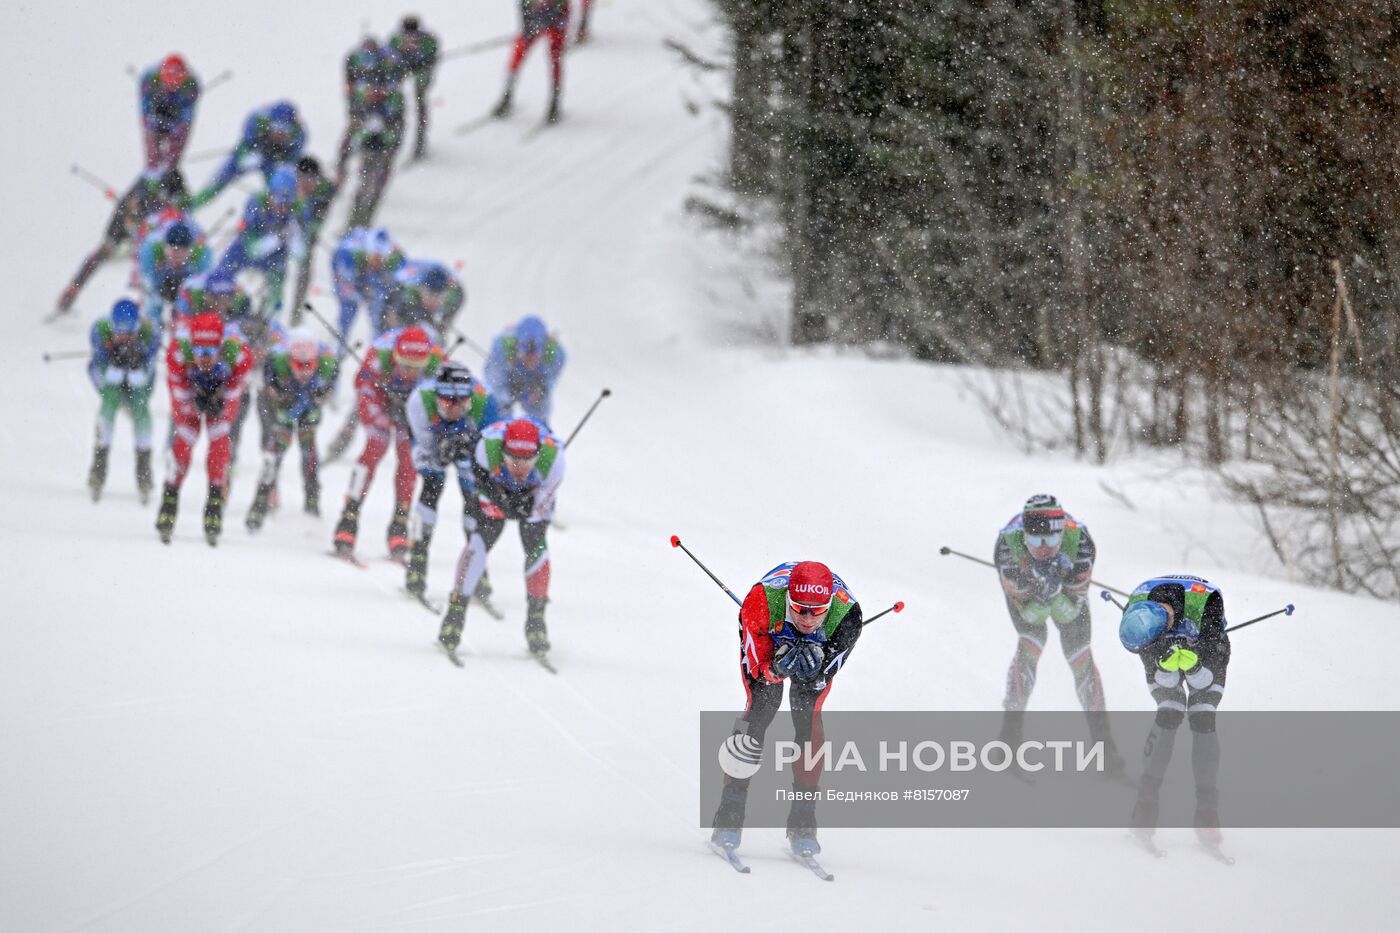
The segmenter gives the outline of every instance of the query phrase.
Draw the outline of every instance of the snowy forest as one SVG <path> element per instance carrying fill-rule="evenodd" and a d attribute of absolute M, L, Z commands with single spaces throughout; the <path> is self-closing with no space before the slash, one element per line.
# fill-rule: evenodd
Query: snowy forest
<path fill-rule="evenodd" d="M 1385 0 L 1299 4 L 1288 0 L 1188 3 L 1124 0 L 929 0 L 718 0 L 732 40 L 729 150 L 723 175 L 740 201 L 734 221 L 769 220 L 791 289 L 790 342 L 895 345 L 918 359 L 989 366 L 1000 375 L 983 400 L 999 420 L 1034 444 L 1066 446 L 1095 463 L 1131 447 L 1177 448 L 1185 460 L 1210 466 L 1242 501 L 1252 504 L 1263 542 L 1284 566 L 1315 582 L 1390 597 L 1400 596 L 1400 385 L 1396 377 L 1400 259 L 1400 195 L 1395 154 L 1400 147 L 1400 9 Z"/>

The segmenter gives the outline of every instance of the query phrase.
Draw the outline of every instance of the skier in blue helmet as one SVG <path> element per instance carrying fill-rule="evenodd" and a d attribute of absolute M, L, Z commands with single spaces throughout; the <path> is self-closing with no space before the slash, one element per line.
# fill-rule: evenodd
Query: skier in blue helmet
<path fill-rule="evenodd" d="M 549 425 L 552 406 L 552 392 L 566 360 L 564 349 L 548 332 L 546 325 L 540 318 L 532 315 L 523 318 L 512 328 L 497 337 L 493 344 L 485 366 L 486 380 L 505 418 L 518 403 L 525 416 Z"/>
<path fill-rule="evenodd" d="M 114 304 L 108 318 L 99 320 L 91 327 L 90 340 L 92 352 L 87 372 L 101 400 L 97 421 L 94 453 L 88 484 L 94 502 L 100 498 L 106 479 L 109 455 L 118 409 L 125 408 L 131 415 L 135 437 L 137 491 L 144 504 L 153 486 L 151 466 L 152 420 L 149 405 L 160 347 L 160 329 L 154 322 L 142 317 L 136 302 L 123 298 Z"/>
<path fill-rule="evenodd" d="M 297 194 L 297 180 L 294 168 L 286 165 L 275 168 L 269 179 L 267 191 L 253 196 L 248 200 L 238 234 L 216 268 L 221 275 L 232 276 L 242 269 L 252 268 L 264 273 L 266 285 L 261 306 L 256 311 L 261 318 L 275 315 L 282 307 L 284 285 L 289 259 L 299 259 L 304 254 L 305 244 L 294 208 Z"/>
<path fill-rule="evenodd" d="M 1178 729 L 1183 719 L 1188 720 L 1192 737 L 1192 765 L 1196 788 L 1195 828 L 1200 842 L 1211 847 L 1221 843 L 1218 779 L 1221 747 L 1215 729 L 1215 712 L 1223 697 L 1230 651 L 1222 592 L 1204 578 L 1181 574 L 1151 578 L 1132 591 L 1120 621 L 1119 638 L 1126 649 L 1140 656 L 1157 713 L 1144 750 L 1142 774 L 1132 818 L 1134 835 L 1148 845 L 1157 825 L 1159 792 L 1171 759 Z"/>

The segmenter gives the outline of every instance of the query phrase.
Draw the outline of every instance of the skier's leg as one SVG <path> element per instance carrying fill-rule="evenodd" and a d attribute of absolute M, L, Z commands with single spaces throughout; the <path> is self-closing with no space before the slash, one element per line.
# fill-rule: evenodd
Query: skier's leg
<path fill-rule="evenodd" d="M 1020 743 L 1023 735 L 1024 713 L 1036 682 L 1038 663 L 1042 653 L 1047 635 L 1046 617 L 1025 609 L 1019 610 L 1007 599 L 1007 605 L 1011 620 L 1018 637 L 1015 653 L 1008 669 L 1005 695 L 1003 700 L 1004 716 L 1000 739 L 1015 749 Z"/>
<path fill-rule="evenodd" d="M 1220 742 L 1215 728 L 1216 710 L 1222 699 L 1230 653 L 1228 641 L 1202 650 L 1200 667 L 1184 676 L 1191 693 L 1187 710 L 1192 738 L 1192 762 L 1196 791 L 1195 827 L 1199 839 L 1206 844 L 1218 845 L 1222 839 L 1219 827 L 1219 796 L 1218 777 L 1220 762 Z"/>
<path fill-rule="evenodd" d="M 342 514 L 334 533 L 334 544 L 337 550 L 343 553 L 353 552 L 357 540 L 359 512 L 364 496 L 372 480 L 378 464 L 388 450 L 390 436 L 389 432 L 365 422 L 366 442 L 363 452 L 351 474 L 349 486 L 345 499 Z"/>
<path fill-rule="evenodd" d="M 785 685 L 750 677 L 741 667 L 741 677 L 744 684 L 747 699 L 745 713 L 735 722 L 735 734 L 745 733 L 762 747 L 765 740 L 766 732 L 781 704 Z M 737 847 L 742 832 L 750 780 L 746 778 L 734 778 L 726 774 L 723 780 L 720 801 L 713 820 L 712 841 Z"/>
<path fill-rule="evenodd" d="M 88 484 L 94 500 L 99 498 L 106 479 L 109 453 L 114 433 L 116 413 L 122 402 L 121 390 L 119 386 L 104 385 L 101 390 L 99 411 L 95 426 L 95 439 L 93 460 L 88 479 Z"/>
<path fill-rule="evenodd" d="M 449 605 L 440 626 L 439 640 L 449 651 L 454 651 L 459 644 L 469 597 L 485 568 L 486 554 L 499 538 L 504 525 L 503 521 L 486 519 L 478 514 L 464 517 L 464 529 L 467 534 L 467 540 L 457 562 Z"/>
<path fill-rule="evenodd" d="M 527 615 L 525 625 L 525 637 L 532 653 L 544 653 L 550 649 L 545 622 L 545 607 L 547 603 L 551 572 L 551 566 L 547 540 L 548 522 L 520 522 L 519 532 L 525 559 L 524 573 L 527 598 Z"/>
<path fill-rule="evenodd" d="M 1112 740 L 1106 711 L 1101 679 L 1091 651 L 1091 626 L 1088 604 L 1081 606 L 1076 616 L 1068 623 L 1056 622 L 1064 655 L 1071 669 L 1079 702 L 1086 714 L 1091 736 L 1096 741 L 1105 742 L 1105 769 L 1108 774 L 1119 775 L 1124 771 L 1125 763 Z"/>

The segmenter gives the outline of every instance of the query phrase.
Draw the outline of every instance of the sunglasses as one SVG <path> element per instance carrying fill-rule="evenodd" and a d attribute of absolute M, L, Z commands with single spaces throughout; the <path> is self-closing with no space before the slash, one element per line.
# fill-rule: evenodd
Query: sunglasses
<path fill-rule="evenodd" d="M 794 602 L 790 602 L 789 607 L 795 615 L 802 616 L 815 616 L 822 615 L 829 611 L 830 603 L 817 606 L 806 606 Z"/>
<path fill-rule="evenodd" d="M 1039 535 L 1027 533 L 1025 537 L 1025 541 L 1029 547 L 1038 548 L 1046 548 L 1059 545 L 1062 538 L 1062 533 L 1047 534 Z"/>
<path fill-rule="evenodd" d="M 217 355 L 220 347 L 214 346 L 201 346 L 197 345 L 193 347 L 193 352 L 196 357 L 205 358 L 209 358 Z"/>

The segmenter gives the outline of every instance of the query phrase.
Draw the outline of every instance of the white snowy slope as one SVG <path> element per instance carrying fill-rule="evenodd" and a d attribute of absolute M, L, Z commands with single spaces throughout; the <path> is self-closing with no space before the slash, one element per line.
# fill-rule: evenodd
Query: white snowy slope
<path fill-rule="evenodd" d="M 565 123 L 534 135 L 545 105 L 544 54 L 534 51 L 512 120 L 460 137 L 450 129 L 485 112 L 500 88 L 504 50 L 446 62 L 438 75 L 432 160 L 394 178 L 380 217 L 412 254 L 461 261 L 472 296 L 461 320 L 479 342 L 527 312 L 549 319 L 571 354 L 555 412 L 567 431 L 603 386 L 614 390 L 569 452 L 549 618 L 559 677 L 525 660 L 519 542 L 509 529 L 491 562 L 506 623 L 469 613 L 462 671 L 432 650 L 438 620 L 398 594 L 402 572 L 381 556 L 391 465 L 380 467 L 363 520 L 364 572 L 325 557 L 347 463 L 325 469 L 326 516 L 300 515 L 293 463 L 283 472 L 284 508 L 255 540 L 241 526 L 252 492 L 255 430 L 245 437 L 222 542 L 210 550 L 197 531 L 204 490 L 202 447 L 186 486 L 175 543 L 163 548 L 134 494 L 128 424 L 120 424 L 106 498 L 94 506 L 84 488 L 96 402 L 79 363 L 41 363 L 41 350 L 84 347 L 86 326 L 121 293 L 128 267 L 113 263 L 85 291 L 77 321 L 38 323 L 106 220 L 108 204 L 67 172 L 75 161 L 124 188 L 140 166 L 134 88 L 123 71 L 179 48 L 207 78 L 229 66 L 237 77 L 202 101 L 190 153 L 232 143 L 248 108 L 288 96 L 309 114 L 312 151 L 329 160 L 341 126 L 340 58 L 365 26 L 384 33 L 402 11 L 359 0 L 333 3 L 9 5 L 3 14 L 4 121 L 6 341 L 0 342 L 0 569 L 0 930 L 699 930 L 757 923 L 785 928 L 1153 929 L 1185 921 L 1222 929 L 1380 928 L 1399 861 L 1395 831 L 1230 831 L 1237 866 L 1225 869 L 1192 852 L 1187 831 L 1163 831 L 1171 859 L 1154 864 L 1113 831 L 826 831 L 827 886 L 779 857 L 780 830 L 747 833 L 754 874 L 740 877 L 705 851 L 699 830 L 697 712 L 740 705 L 732 605 L 666 539 L 676 532 L 736 590 L 781 560 L 811 556 L 833 564 L 872 610 L 904 598 L 909 609 L 868 632 L 830 697 L 828 709 L 996 709 L 1014 640 L 990 572 L 936 553 L 940 543 L 987 554 L 998 526 L 1030 492 L 1053 491 L 1093 529 L 1103 555 L 1097 576 L 1122 588 L 1163 570 L 1200 572 L 1222 583 L 1237 618 L 1296 602 L 1299 613 L 1238 635 L 1226 705 L 1244 709 L 1396 709 L 1387 649 L 1398 621 L 1395 607 L 1286 583 L 1240 513 L 1172 460 L 1135 461 L 1101 471 L 1059 457 L 1026 458 L 987 425 L 954 370 L 738 342 L 779 308 L 740 287 L 761 268 L 689 222 L 679 208 L 693 177 L 716 166 L 724 140 L 718 114 L 689 115 L 684 103 L 705 98 L 662 41 L 712 29 L 705 0 L 600 0 L 594 44 L 569 56 Z M 435 0 L 416 9 L 449 47 L 512 31 L 515 3 Z M 1110 615 L 1098 615 L 1094 644 L 1113 707 L 1148 709 L 1138 663 L 1118 648 Z M 1073 708 L 1072 681 L 1056 647 L 1047 648 L 1033 707 Z M 445 519 L 434 543 L 429 594 L 443 600 L 462 533 Z M 186 166 L 196 184 L 215 169 L 207 162 Z"/>

